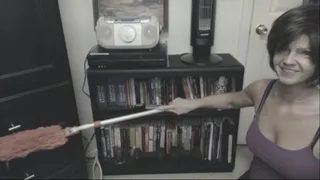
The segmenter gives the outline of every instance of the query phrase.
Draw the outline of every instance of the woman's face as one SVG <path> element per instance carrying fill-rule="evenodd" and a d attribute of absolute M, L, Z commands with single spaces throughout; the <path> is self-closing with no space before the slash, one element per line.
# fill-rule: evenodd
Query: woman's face
<path fill-rule="evenodd" d="M 288 48 L 280 52 L 276 53 L 273 60 L 274 62 L 274 69 L 278 77 L 280 82 L 287 85 L 292 85 L 305 83 L 313 74 L 315 70 L 315 66 L 312 62 L 310 57 L 309 41 L 307 36 L 303 35 L 298 38 L 290 44 Z"/>

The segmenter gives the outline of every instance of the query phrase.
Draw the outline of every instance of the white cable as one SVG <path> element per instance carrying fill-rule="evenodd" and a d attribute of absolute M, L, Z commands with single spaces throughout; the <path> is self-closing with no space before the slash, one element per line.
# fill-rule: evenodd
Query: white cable
<path fill-rule="evenodd" d="M 95 177 L 95 169 L 96 159 L 94 159 L 94 163 L 92 165 L 92 173 L 93 179 L 97 179 Z"/>
<path fill-rule="evenodd" d="M 103 171 L 100 163 L 98 159 L 98 156 L 96 156 L 97 162 L 98 168 L 99 166 L 100 175 L 100 179 L 103 180 Z"/>
<path fill-rule="evenodd" d="M 96 154 L 94 161 L 93 166 L 92 164 L 92 169 L 93 179 L 96 179 L 95 175 L 95 171 L 96 165 L 98 166 L 100 174 L 100 179 L 102 180 L 103 178 L 103 173 L 100 163 L 98 159 L 98 157 Z"/>

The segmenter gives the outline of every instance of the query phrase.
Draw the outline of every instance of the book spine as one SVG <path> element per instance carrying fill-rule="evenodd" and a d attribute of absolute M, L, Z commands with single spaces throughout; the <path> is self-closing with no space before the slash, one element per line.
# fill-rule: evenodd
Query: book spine
<path fill-rule="evenodd" d="M 101 128 L 101 144 L 103 153 L 104 159 L 107 159 L 107 149 L 106 146 L 107 148 L 106 137 L 104 132 L 104 128 Z"/>

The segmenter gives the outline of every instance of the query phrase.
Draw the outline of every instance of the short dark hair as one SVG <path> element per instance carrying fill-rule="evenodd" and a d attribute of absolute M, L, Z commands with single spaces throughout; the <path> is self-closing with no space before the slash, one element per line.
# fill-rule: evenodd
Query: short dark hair
<path fill-rule="evenodd" d="M 286 12 L 279 17 L 273 22 L 272 27 L 269 33 L 267 41 L 267 48 L 269 55 L 269 61 L 270 67 L 274 70 L 273 58 L 276 53 L 280 52 L 288 47 L 291 42 L 295 40 L 302 35 L 308 36 L 309 41 L 310 53 L 310 57 L 313 64 L 315 64 L 315 71 L 313 75 L 310 80 L 314 82 L 319 80 L 319 26 L 319 5 L 301 5 L 290 10 Z"/>

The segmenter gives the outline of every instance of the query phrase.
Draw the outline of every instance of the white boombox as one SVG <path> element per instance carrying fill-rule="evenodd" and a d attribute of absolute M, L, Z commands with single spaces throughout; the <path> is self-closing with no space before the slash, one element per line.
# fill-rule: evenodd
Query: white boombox
<path fill-rule="evenodd" d="M 95 30 L 96 32 L 96 37 L 98 44 L 104 48 L 109 49 L 147 49 L 155 47 L 158 43 L 160 38 L 159 39 L 160 33 L 160 27 L 159 22 L 156 16 L 144 17 L 136 17 L 132 18 L 126 17 L 106 17 L 102 16 L 98 19 Z"/>

